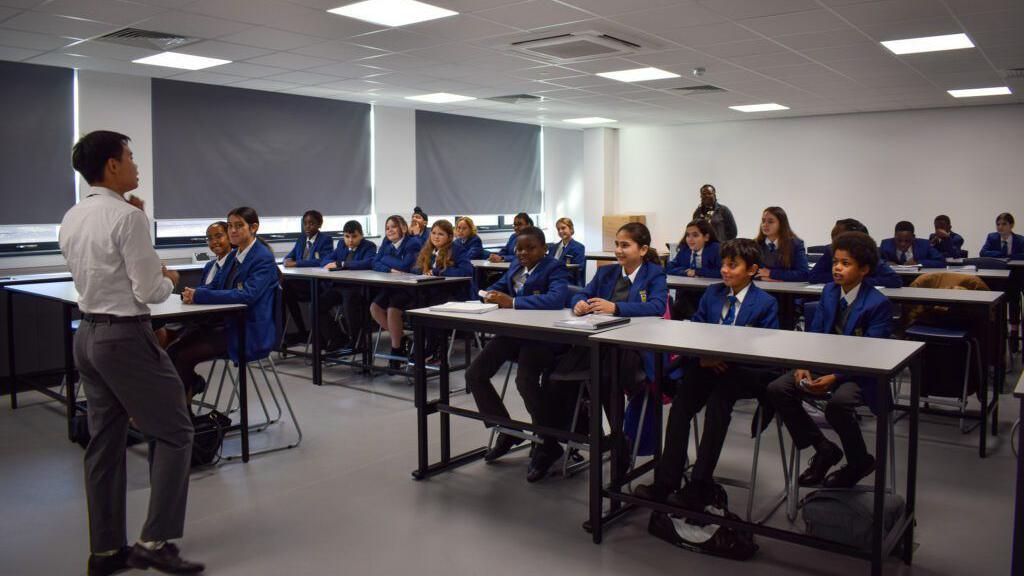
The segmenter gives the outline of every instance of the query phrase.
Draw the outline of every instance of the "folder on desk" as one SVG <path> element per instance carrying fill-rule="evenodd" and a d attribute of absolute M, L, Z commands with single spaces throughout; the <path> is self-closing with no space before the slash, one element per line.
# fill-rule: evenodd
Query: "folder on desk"
<path fill-rule="evenodd" d="M 917 271 L 923 267 L 919 264 L 892 264 L 891 267 L 895 272 L 913 272 Z"/>
<path fill-rule="evenodd" d="M 589 330 L 598 330 L 625 324 L 630 322 L 630 317 L 618 317 L 609 315 L 593 314 L 589 314 L 584 316 L 560 320 L 553 323 L 555 327 Z"/>
<path fill-rule="evenodd" d="M 410 275 L 403 278 L 404 280 L 416 283 L 422 283 L 440 281 L 444 281 L 445 277 L 441 276 L 423 275 Z"/>
<path fill-rule="evenodd" d="M 430 311 L 435 312 L 448 312 L 459 313 L 482 314 L 495 310 L 499 308 L 498 304 L 494 303 L 485 303 L 474 301 L 465 301 L 463 302 L 450 302 L 435 306 L 430 307 Z"/>

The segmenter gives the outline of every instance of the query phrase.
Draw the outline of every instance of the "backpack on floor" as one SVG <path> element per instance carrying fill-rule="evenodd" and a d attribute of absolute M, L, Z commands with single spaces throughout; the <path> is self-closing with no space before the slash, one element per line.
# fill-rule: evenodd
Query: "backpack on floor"
<path fill-rule="evenodd" d="M 217 463 L 220 459 L 220 451 L 224 436 L 231 424 L 231 419 L 214 409 L 209 412 L 199 415 L 193 415 L 192 419 L 194 431 L 191 464 L 193 468 Z"/>
<path fill-rule="evenodd" d="M 714 524 L 705 524 L 699 521 L 691 520 L 653 511 L 649 520 L 648 531 L 654 536 L 681 548 L 706 554 L 737 560 L 748 560 L 757 552 L 758 546 L 754 543 L 752 533 L 740 531 Z M 738 516 L 728 511 L 726 494 L 721 485 L 715 484 L 711 503 L 705 507 L 705 512 L 732 520 L 741 520 Z"/>
<path fill-rule="evenodd" d="M 872 538 L 874 494 L 870 492 L 846 490 L 818 490 L 807 495 L 802 502 L 802 512 L 807 534 L 867 550 L 871 548 Z M 898 495 L 886 493 L 885 498 L 884 522 L 886 531 L 890 530 L 902 513 L 905 501 Z"/>

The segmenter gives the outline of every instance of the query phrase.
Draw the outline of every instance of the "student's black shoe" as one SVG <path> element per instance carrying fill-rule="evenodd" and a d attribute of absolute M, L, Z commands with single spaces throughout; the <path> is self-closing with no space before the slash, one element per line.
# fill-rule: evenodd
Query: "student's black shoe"
<path fill-rule="evenodd" d="M 506 454 L 510 451 L 517 445 L 524 441 L 519 438 L 504 434 L 499 434 L 493 445 L 485 454 L 484 459 L 487 462 L 493 462 Z"/>
<path fill-rule="evenodd" d="M 197 396 L 203 394 L 207 390 L 208 384 L 205 379 L 201 375 L 196 374 L 192 380 L 191 385 L 191 396 Z"/>
<path fill-rule="evenodd" d="M 640 484 L 633 488 L 632 493 L 634 496 L 645 499 L 663 503 L 667 500 L 670 490 L 662 487 L 655 483 L 650 484 Z"/>
<path fill-rule="evenodd" d="M 534 483 L 543 479 L 547 476 L 552 465 L 556 463 L 562 456 L 564 452 L 561 446 L 556 443 L 549 445 L 545 445 L 535 450 L 530 462 L 526 479 L 530 483 Z"/>
<path fill-rule="evenodd" d="M 348 343 L 346 339 L 332 339 L 327 340 L 323 345 L 323 353 L 333 353 L 343 349 Z"/>
<path fill-rule="evenodd" d="M 393 369 L 401 369 L 408 363 L 402 359 L 389 359 L 389 367 Z M 397 348 L 393 347 L 392 346 L 390 354 L 393 356 L 405 356 L 405 350 L 401 347 Z"/>
<path fill-rule="evenodd" d="M 124 547 L 115 554 L 107 556 L 101 556 L 93 554 L 89 556 L 87 574 L 89 576 L 108 576 L 120 573 L 129 569 L 127 562 L 129 551 L 128 547 Z"/>
<path fill-rule="evenodd" d="M 828 475 L 823 484 L 827 488 L 851 488 L 856 485 L 861 480 L 871 474 L 875 468 L 875 458 L 869 455 L 863 462 L 855 463 L 848 463 L 837 471 Z"/>
<path fill-rule="evenodd" d="M 715 484 L 691 480 L 681 489 L 668 495 L 665 501 L 670 505 L 679 507 L 693 511 L 703 511 L 707 505 L 716 504 L 714 496 Z"/>
<path fill-rule="evenodd" d="M 807 469 L 799 475 L 798 480 L 799 486 L 808 487 L 821 485 L 830 469 L 841 461 L 843 457 L 843 452 L 839 446 L 829 441 L 825 441 L 823 445 L 817 449 L 809 464 Z"/>
<path fill-rule="evenodd" d="M 130 567 L 142 570 L 152 568 L 160 572 L 171 574 L 194 574 L 203 572 L 205 568 L 203 564 L 186 560 L 180 557 L 179 549 L 172 543 L 166 543 L 160 548 L 151 550 L 139 544 L 135 544 L 131 549 L 126 562 Z"/>

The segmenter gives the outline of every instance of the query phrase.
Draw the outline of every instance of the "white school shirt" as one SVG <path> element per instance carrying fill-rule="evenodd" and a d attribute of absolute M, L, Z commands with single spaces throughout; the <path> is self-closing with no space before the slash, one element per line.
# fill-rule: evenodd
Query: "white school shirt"
<path fill-rule="evenodd" d="M 731 289 L 729 294 L 736 297 L 737 301 L 734 305 L 734 313 L 732 325 L 734 325 L 739 316 L 740 309 L 750 286 L 749 282 L 739 293 L 733 293 Z M 729 308 L 728 298 L 722 308 L 720 316 L 720 324 L 726 316 Z"/>
<path fill-rule="evenodd" d="M 210 269 L 204 282 L 204 284 L 210 284 L 213 280 L 218 272 L 222 269 L 228 255 L 225 256 L 217 260 L 214 266 L 210 268 Z"/>
<path fill-rule="evenodd" d="M 528 277 L 536 266 L 534 268 L 526 269 L 525 266 L 512 282 L 514 291 L 513 298 L 513 309 L 515 309 L 516 296 L 525 284 Z"/>

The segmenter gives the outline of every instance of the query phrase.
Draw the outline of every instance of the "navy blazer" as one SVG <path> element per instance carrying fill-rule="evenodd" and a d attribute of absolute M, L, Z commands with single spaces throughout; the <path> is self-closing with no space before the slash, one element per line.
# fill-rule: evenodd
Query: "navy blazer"
<path fill-rule="evenodd" d="M 644 316 L 655 316 L 660 317 L 665 314 L 668 293 L 665 271 L 658 263 L 646 262 L 640 266 L 630 290 L 628 301 L 618 302 L 616 315 L 625 317 Z M 577 294 L 570 300 L 570 307 L 574 307 L 578 302 L 592 298 L 611 300 L 615 285 L 622 274 L 622 266 L 616 263 L 603 266 L 598 268 L 593 279 Z"/>
<path fill-rule="evenodd" d="M 770 278 L 774 280 L 798 282 L 807 282 L 809 273 L 809 266 L 804 243 L 801 239 L 794 237 L 791 241 L 791 266 L 782 268 L 781 262 L 772 262 L 772 259 L 781 260 L 780 256 L 771 256 L 767 248 L 767 239 L 759 245 L 761 250 L 764 263 L 762 267 L 770 269 Z"/>
<path fill-rule="evenodd" d="M 461 245 L 465 249 L 470 260 L 479 260 L 487 258 L 487 254 L 483 247 L 482 239 L 477 235 L 473 235 L 467 239 L 459 238 L 455 238 L 455 243 Z"/>
<path fill-rule="evenodd" d="M 393 269 L 408 273 L 415 264 L 415 260 L 422 245 L 418 236 L 408 236 L 403 238 L 398 249 L 389 241 L 385 239 L 373 260 L 372 269 L 381 272 L 389 272 Z"/>
<path fill-rule="evenodd" d="M 945 258 L 960 258 L 966 256 L 966 252 L 962 249 L 964 241 L 963 237 L 956 233 L 951 231 L 948 237 L 935 242 L 936 238 L 936 234 L 932 233 L 929 237 L 929 241 L 938 252 Z"/>
<path fill-rule="evenodd" d="M 514 233 L 510 235 L 510 236 L 506 244 L 502 249 L 495 253 L 501 256 L 502 260 L 511 262 L 511 261 L 515 260 L 515 248 L 518 235 Z M 488 257 L 491 253 L 487 253 Z"/>
<path fill-rule="evenodd" d="M 197 287 L 193 298 L 196 304 L 246 304 L 246 354 L 249 361 L 266 357 L 277 345 L 277 325 L 274 313 L 274 304 L 279 283 L 279 272 L 274 255 L 261 241 L 255 241 L 242 263 L 238 264 L 236 258 L 237 250 L 232 251 L 224 267 L 223 285 L 219 288 Z M 229 357 L 234 361 L 238 361 L 237 336 L 237 325 L 233 318 L 225 321 Z"/>
<path fill-rule="evenodd" d="M 334 249 L 333 241 L 327 233 L 319 232 L 313 244 L 309 259 L 302 259 L 307 240 L 305 233 L 298 238 L 292 250 L 285 256 L 285 260 L 296 260 L 296 267 L 320 267 L 328 261 Z"/>
<path fill-rule="evenodd" d="M 843 328 L 843 336 L 861 336 L 877 338 L 889 338 L 893 332 L 892 307 L 888 299 L 874 287 L 862 284 L 856 299 L 850 308 L 846 324 Z M 832 329 L 842 293 L 842 287 L 832 282 L 825 285 L 822 291 L 822 295 L 811 323 L 806 329 L 807 332 L 830 334 L 834 333 Z M 869 377 L 848 377 L 842 374 L 837 374 L 837 382 L 854 381 L 861 386 L 866 405 L 877 411 L 877 398 L 875 380 Z"/>
<path fill-rule="evenodd" d="M 576 271 L 575 281 L 575 285 L 583 286 L 586 275 L 586 268 L 585 249 L 584 245 L 574 239 L 570 239 L 570 241 L 562 251 L 561 257 L 558 260 L 563 266 L 571 264 L 580 266 Z M 548 257 L 554 258 L 562 239 L 548 245 Z M 569 277 L 572 278 L 572 272 Z"/>
<path fill-rule="evenodd" d="M 509 268 L 487 291 L 497 291 L 514 297 L 514 309 L 525 310 L 555 310 L 563 308 L 568 292 L 568 286 L 571 275 L 567 268 L 550 256 L 546 256 L 536 265 L 531 273 L 527 278 L 521 292 L 515 293 L 513 279 L 518 275 L 523 266 L 518 260 L 514 261 Z"/>
<path fill-rule="evenodd" d="M 213 289 L 220 289 L 223 285 L 225 277 L 233 261 L 230 253 L 225 259 L 224 264 L 218 271 L 210 283 L 205 282 L 211 268 L 217 263 L 218 259 L 215 258 L 207 262 L 204 266 L 201 278 L 202 282 L 197 286 Z"/>
<path fill-rule="evenodd" d="M 696 269 L 696 276 L 700 277 L 721 278 L 721 270 L 720 243 L 712 242 L 705 245 L 701 253 L 701 265 Z M 666 272 L 669 275 L 685 276 L 687 271 L 691 269 L 690 265 L 692 250 L 684 243 L 680 243 L 676 257 L 668 264 Z"/>
<path fill-rule="evenodd" d="M 777 300 L 752 282 L 748 288 L 735 322 L 735 326 L 779 329 Z M 690 321 L 713 324 L 720 324 L 722 319 L 722 312 L 731 289 L 723 283 L 718 283 L 708 287 L 701 298 L 698 309 Z"/>
<path fill-rule="evenodd" d="M 431 227 L 430 225 L 426 225 L 423 231 L 419 234 L 415 236 L 421 241 L 421 246 L 429 241 Z"/>
<path fill-rule="evenodd" d="M 902 279 L 891 267 L 887 262 L 880 258 L 875 271 L 864 278 L 864 282 L 869 285 L 878 287 L 899 288 L 903 286 Z M 809 282 L 813 284 L 826 284 L 833 281 L 832 274 L 832 249 L 828 246 L 809 273 Z"/>
<path fill-rule="evenodd" d="M 914 259 L 920 265 L 927 268 L 945 268 L 946 264 L 944 256 L 937 251 L 926 239 L 919 238 L 915 238 L 912 247 Z M 882 241 L 879 248 L 882 258 L 888 262 L 899 263 L 899 255 L 896 247 L 895 238 L 889 238 Z"/>
<path fill-rule="evenodd" d="M 1024 235 L 1017 234 L 1013 233 L 1011 239 L 1011 254 L 1008 255 L 1002 248 L 1002 241 L 998 232 L 993 232 L 988 235 L 984 244 L 980 252 L 980 256 L 1002 258 L 1011 257 L 1018 258 L 1024 256 Z"/>
<path fill-rule="evenodd" d="M 330 256 L 326 259 L 325 264 L 331 262 L 335 262 L 338 269 L 359 270 L 367 270 L 371 269 L 377 251 L 377 247 L 375 243 L 364 238 L 356 248 L 355 250 L 351 250 L 344 241 L 339 242 L 338 246 Z M 352 261 L 346 264 L 346 259 L 350 252 L 355 252 Z"/>
<path fill-rule="evenodd" d="M 452 265 L 442 270 L 437 264 L 432 255 L 432 272 L 434 276 L 453 277 L 468 277 L 472 278 L 474 269 L 467 253 L 461 245 L 453 242 L 451 254 Z M 450 295 L 461 300 L 466 300 L 471 298 L 472 283 L 465 284 L 456 284 L 457 288 Z M 420 274 L 425 273 L 415 263 L 410 272 Z"/>

